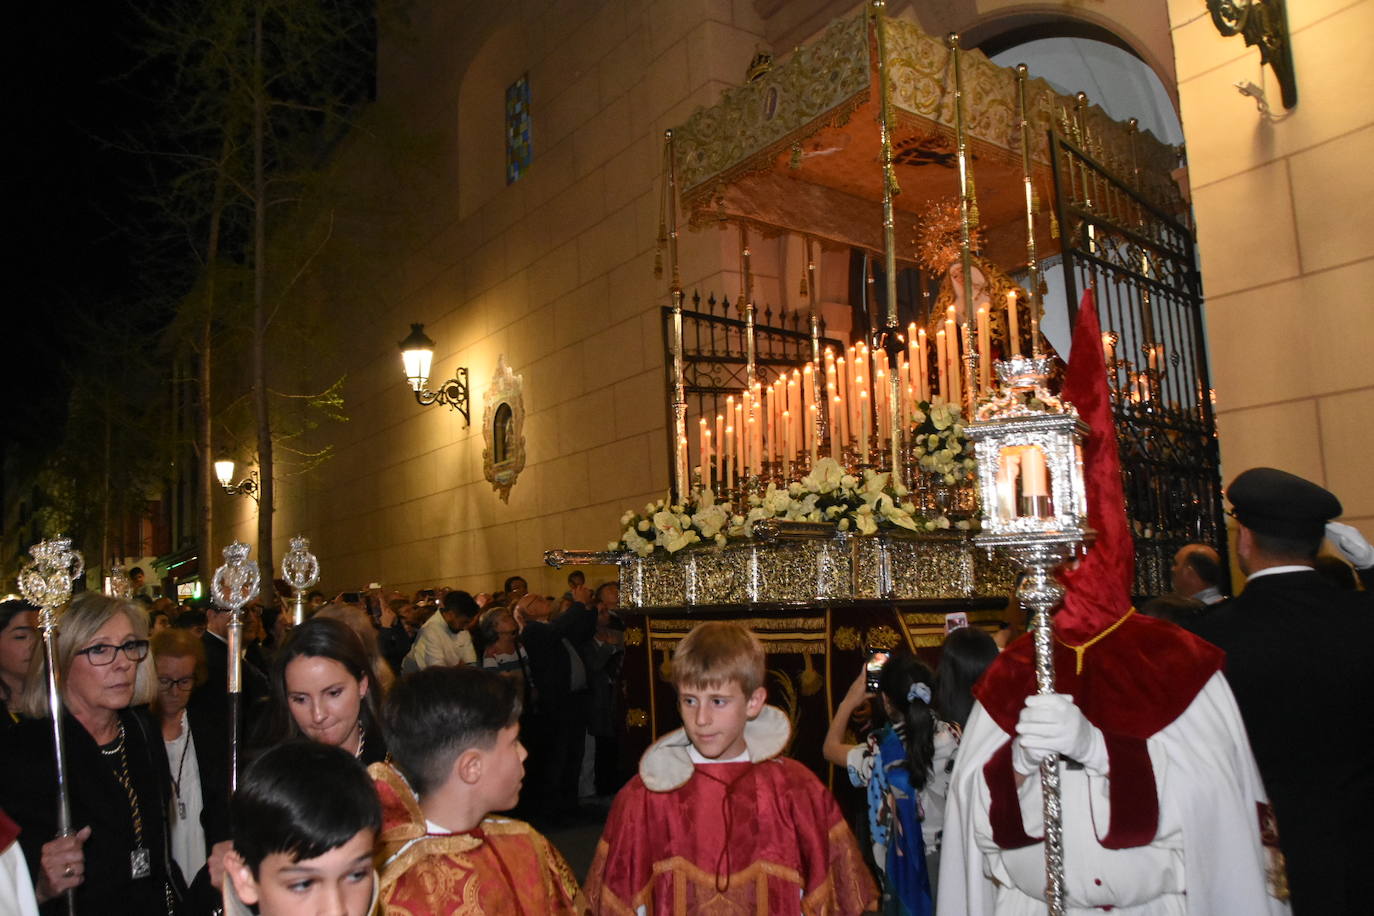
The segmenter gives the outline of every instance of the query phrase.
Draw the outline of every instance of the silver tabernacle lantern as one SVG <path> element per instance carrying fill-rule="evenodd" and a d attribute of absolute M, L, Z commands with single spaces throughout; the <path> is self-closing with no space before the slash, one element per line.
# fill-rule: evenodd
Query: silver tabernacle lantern
<path fill-rule="evenodd" d="M 1005 550 L 1026 569 L 1015 597 L 1031 611 L 1037 685 L 1039 694 L 1055 693 L 1051 612 L 1065 593 L 1050 571 L 1075 555 L 1094 533 L 1087 526 L 1087 509 L 1082 462 L 1082 442 L 1088 430 L 1074 407 L 1045 390 L 1049 360 L 1036 356 L 997 363 L 1001 387 L 979 406 L 965 433 L 975 446 L 978 468 L 977 481 L 982 509 L 982 533 L 973 539 L 980 547 Z M 1051 916 L 1064 914 L 1062 815 L 1058 756 L 1053 754 L 1040 764 L 1045 831 L 1046 899 Z"/>

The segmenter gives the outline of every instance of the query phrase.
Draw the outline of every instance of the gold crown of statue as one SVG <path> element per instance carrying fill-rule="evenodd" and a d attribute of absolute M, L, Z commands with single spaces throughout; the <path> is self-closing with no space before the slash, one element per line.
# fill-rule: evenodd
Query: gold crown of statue
<path fill-rule="evenodd" d="M 957 196 L 933 202 L 920 218 L 917 238 L 913 240 L 915 244 L 914 256 L 919 265 L 931 274 L 938 275 L 943 273 L 960 257 L 962 250 L 962 226 L 963 220 L 961 204 Z M 976 252 L 983 245 L 983 234 L 975 219 L 970 229 L 970 247 Z"/>
<path fill-rule="evenodd" d="M 773 56 L 771 52 L 762 48 L 758 48 L 746 71 L 747 82 L 753 82 L 771 70 L 773 63 Z"/>

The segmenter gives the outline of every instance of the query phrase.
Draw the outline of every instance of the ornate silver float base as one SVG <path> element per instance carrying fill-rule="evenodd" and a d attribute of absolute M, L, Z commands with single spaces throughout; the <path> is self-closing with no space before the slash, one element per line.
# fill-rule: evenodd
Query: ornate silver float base
<path fill-rule="evenodd" d="M 619 566 L 621 607 L 637 609 L 762 605 L 777 606 L 812 606 L 872 599 L 895 601 L 1009 596 L 1017 568 L 1004 558 L 988 557 L 966 534 L 887 532 L 865 535 L 836 531 L 833 526 L 800 524 L 770 529 L 771 540 L 757 538 L 720 547 L 694 547 L 672 555 L 655 554 L 649 557 L 606 552 L 560 550 L 547 552 L 545 561 L 555 566 L 596 563 Z"/>

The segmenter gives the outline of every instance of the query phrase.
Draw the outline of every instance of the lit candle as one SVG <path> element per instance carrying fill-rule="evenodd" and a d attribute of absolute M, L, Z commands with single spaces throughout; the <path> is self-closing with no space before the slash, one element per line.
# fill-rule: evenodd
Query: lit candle
<path fill-rule="evenodd" d="M 961 364 L 962 350 L 960 346 L 960 338 L 956 324 L 952 318 L 947 318 L 945 330 L 946 334 L 946 351 L 949 362 L 948 377 L 949 386 L 947 390 L 946 398 L 950 403 L 957 404 L 961 403 Z M 953 313 L 952 305 L 948 312 Z"/>
<path fill-rule="evenodd" d="M 787 424 L 793 437 L 787 446 L 787 460 L 793 460 L 797 455 L 794 445 L 801 446 L 801 438 L 796 434 L 801 432 L 797 427 L 797 417 L 801 415 L 801 386 L 797 384 L 797 379 L 787 379 Z"/>
<path fill-rule="evenodd" d="M 688 467 L 688 438 L 685 434 L 678 438 L 678 456 L 679 466 L 685 469 Z M 683 481 L 685 489 L 690 490 L 690 481 Z M 679 495 L 685 500 L 686 493 Z"/>
<path fill-rule="evenodd" d="M 816 406 L 814 402 L 807 405 L 808 415 L 808 426 L 812 433 L 809 437 L 809 448 L 811 463 L 811 467 L 814 468 L 816 464 L 818 456 L 818 439 L 814 434 L 816 419 Z"/>
<path fill-rule="evenodd" d="M 838 418 L 832 421 L 831 434 L 831 457 L 837 462 L 843 462 L 843 446 L 847 441 L 847 419 L 842 400 L 838 394 L 832 396 L 832 417 Z"/>
<path fill-rule="evenodd" d="M 803 366 L 801 386 L 804 426 L 804 441 L 809 449 L 814 449 L 816 435 L 816 406 L 814 365 L 809 361 Z"/>
<path fill-rule="evenodd" d="M 703 475 L 702 484 L 706 487 L 712 487 L 712 482 L 711 478 L 714 462 L 714 456 L 711 430 L 708 428 L 704 430 L 704 442 L 702 463 Z"/>
<path fill-rule="evenodd" d="M 849 391 L 847 383 L 847 362 L 844 356 L 839 356 L 835 362 L 835 369 L 836 393 L 846 404 L 849 397 Z"/>
<path fill-rule="evenodd" d="M 742 477 L 748 461 L 748 442 L 744 435 L 745 430 L 744 421 L 743 402 L 736 402 L 734 406 L 734 414 L 733 425 L 738 432 L 736 442 L 737 462 L 736 460 L 738 476 Z"/>
<path fill-rule="evenodd" d="M 1038 446 L 1029 446 L 1023 451 L 1020 463 L 1022 490 L 1023 497 L 1031 499 L 1048 497 L 1048 480 L 1044 454 Z"/>
<path fill-rule="evenodd" d="M 991 386 L 990 381 L 991 377 L 990 322 L 987 305 L 979 305 L 977 312 L 977 326 L 979 357 L 979 380 L 980 392 L 988 390 Z"/>
<path fill-rule="evenodd" d="M 947 400 L 948 385 L 947 376 L 948 367 L 946 333 L 945 329 L 939 329 L 936 335 L 936 346 L 937 380 L 938 386 L 935 392 L 935 398 L 942 398 Z"/>
<path fill-rule="evenodd" d="M 723 485 L 724 479 L 724 438 L 725 418 L 723 414 L 718 414 L 715 423 L 716 463 L 716 480 Z"/>
<path fill-rule="evenodd" d="M 776 445 L 776 428 L 774 420 L 775 396 L 774 388 L 770 386 L 765 393 L 765 402 L 766 442 L 768 455 L 771 460 Z"/>
<path fill-rule="evenodd" d="M 1017 295 L 1015 289 L 1007 292 L 1007 309 L 1008 331 L 1010 342 L 1010 352 L 1012 356 L 1021 356 L 1021 351 L 1019 333 L 1019 319 L 1017 305 Z"/>
<path fill-rule="evenodd" d="M 869 435 L 869 429 L 870 417 L 868 395 L 867 390 L 860 390 L 858 398 L 859 410 L 859 433 L 860 465 L 868 465 Z"/>
<path fill-rule="evenodd" d="M 917 335 L 917 356 L 915 373 L 916 393 L 918 400 L 928 402 L 930 398 L 928 369 L 928 343 L 925 329 L 921 328 Z"/>
<path fill-rule="evenodd" d="M 725 487 L 727 492 L 733 489 L 736 475 L 736 446 L 733 425 L 727 425 L 725 429 L 725 446 L 723 450 L 726 454 L 726 468 Z"/>
<path fill-rule="evenodd" d="M 750 446 L 750 467 L 756 476 L 761 473 L 760 425 L 754 416 L 750 416 L 747 421 Z"/>
<path fill-rule="evenodd" d="M 706 485 L 706 480 L 704 475 L 708 474 L 709 464 L 709 433 L 707 426 L 706 419 L 702 416 L 699 420 L 699 473 L 703 474 L 703 485 Z"/>
<path fill-rule="evenodd" d="M 907 362 L 914 367 L 918 361 L 918 330 L 916 324 L 913 322 L 909 324 L 907 340 Z"/>
<path fill-rule="evenodd" d="M 783 427 L 785 431 L 785 448 L 783 460 L 784 476 L 784 481 L 790 480 L 791 474 L 791 464 L 795 451 L 794 430 L 790 411 L 783 411 Z"/>

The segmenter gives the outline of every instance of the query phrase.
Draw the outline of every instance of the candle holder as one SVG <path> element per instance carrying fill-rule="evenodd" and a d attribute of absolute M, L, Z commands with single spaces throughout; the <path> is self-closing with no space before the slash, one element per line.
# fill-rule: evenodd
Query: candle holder
<path fill-rule="evenodd" d="M 60 632 L 56 611 L 71 599 L 73 581 L 84 573 L 84 560 L 80 552 L 72 549 L 71 540 L 60 535 L 50 540 L 45 540 L 29 549 L 34 560 L 22 569 L 18 578 L 18 587 L 25 600 L 39 609 L 38 624 L 42 636 L 47 698 L 53 733 L 57 799 L 56 825 L 59 838 L 72 835 L 72 829 L 63 719 L 63 704 L 59 686 L 61 676 L 57 666 L 57 640 Z M 76 910 L 74 890 L 68 890 L 65 894 L 69 916 L 75 916 Z"/>
<path fill-rule="evenodd" d="M 978 465 L 977 481 L 982 510 L 982 532 L 973 542 L 989 550 L 1004 549 L 1027 570 L 1016 595 L 1031 610 L 1037 690 L 1041 695 L 1055 692 L 1051 611 L 1064 593 L 1050 570 L 1072 556 L 1094 534 L 1087 526 L 1087 509 L 1082 467 L 1082 440 L 1088 430 L 1075 409 L 1045 390 L 1050 361 L 1044 357 L 1018 358 L 996 364 L 1001 387 L 977 408 L 974 421 L 965 428 L 975 446 Z M 1046 899 L 1051 916 L 1064 914 L 1063 845 L 1058 755 L 1052 755 L 1041 763 L 1046 867 Z"/>
<path fill-rule="evenodd" d="M 293 589 L 292 607 L 293 611 L 293 625 L 298 626 L 305 622 L 305 590 L 318 583 L 319 571 L 318 559 L 309 549 L 309 540 L 299 535 L 290 540 L 290 549 L 282 559 L 282 574 L 284 579 Z"/>

